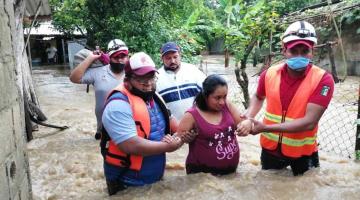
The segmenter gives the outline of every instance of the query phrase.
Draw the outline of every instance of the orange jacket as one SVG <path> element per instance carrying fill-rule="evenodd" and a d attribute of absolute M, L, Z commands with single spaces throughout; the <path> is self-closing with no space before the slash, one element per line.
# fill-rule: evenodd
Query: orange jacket
<path fill-rule="evenodd" d="M 269 68 L 266 73 L 265 80 L 266 101 L 267 101 L 266 111 L 263 122 L 270 125 L 272 124 L 281 123 L 294 120 L 305 116 L 309 97 L 310 97 L 318 85 L 324 75 L 325 71 L 316 66 L 313 65 L 308 72 L 296 92 L 287 110 L 282 110 L 280 95 L 281 69 L 285 67 L 283 63 Z M 317 135 L 318 125 L 313 130 L 294 133 L 266 132 L 261 133 L 260 142 L 262 147 L 269 150 L 275 150 L 280 143 L 281 153 L 287 157 L 298 158 L 305 155 L 310 155 L 317 150 L 316 133 Z"/>
<path fill-rule="evenodd" d="M 142 164 L 143 156 L 135 155 L 129 155 L 121 151 L 108 135 L 104 127 L 103 130 L 103 136 L 101 140 L 101 146 L 103 155 L 106 162 L 114 166 L 123 167 L 138 171 L 140 171 Z M 109 95 L 108 100 L 112 101 L 111 100 L 111 95 L 116 92 L 120 92 L 127 96 L 130 105 L 133 113 L 133 118 L 135 122 L 138 136 L 146 139 L 149 138 L 150 130 L 151 126 L 149 113 L 145 101 L 139 97 L 132 94 L 126 89 L 121 86 L 117 86 Z M 169 114 L 163 101 L 156 95 L 154 95 L 154 99 L 159 105 L 161 109 L 165 116 L 166 126 L 165 133 L 170 133 Z"/>

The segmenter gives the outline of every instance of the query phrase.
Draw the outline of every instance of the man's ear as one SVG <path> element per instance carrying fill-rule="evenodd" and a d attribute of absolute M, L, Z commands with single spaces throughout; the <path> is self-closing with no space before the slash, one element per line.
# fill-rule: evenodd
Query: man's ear
<path fill-rule="evenodd" d="M 284 44 L 285 43 L 281 43 L 281 52 L 284 56 L 285 54 L 286 48 Z"/>
<path fill-rule="evenodd" d="M 315 47 L 311 48 L 311 53 L 309 57 L 311 59 L 313 59 L 314 55 L 315 48 L 313 48 Z"/>
<path fill-rule="evenodd" d="M 125 88 L 130 89 L 131 89 L 130 78 L 131 77 L 126 77 L 125 75 L 124 79 L 123 84 Z"/>

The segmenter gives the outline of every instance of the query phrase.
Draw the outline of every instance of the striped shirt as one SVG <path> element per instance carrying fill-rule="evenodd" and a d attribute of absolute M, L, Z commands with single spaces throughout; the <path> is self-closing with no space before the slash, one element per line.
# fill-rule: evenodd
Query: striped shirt
<path fill-rule="evenodd" d="M 204 73 L 199 70 L 196 66 L 186 63 L 182 62 L 179 70 L 175 73 L 169 70 L 165 70 L 164 67 L 161 68 L 157 71 L 159 72 L 157 84 L 157 91 L 164 100 L 167 106 L 170 110 L 174 117 L 179 121 L 188 109 L 192 107 L 195 97 L 202 89 L 202 83 L 206 77 Z"/>

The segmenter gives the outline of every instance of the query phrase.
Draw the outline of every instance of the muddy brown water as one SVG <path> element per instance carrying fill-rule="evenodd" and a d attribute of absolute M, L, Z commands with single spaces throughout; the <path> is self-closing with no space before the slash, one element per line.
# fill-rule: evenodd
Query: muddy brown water
<path fill-rule="evenodd" d="M 93 90 L 86 94 L 86 85 L 72 84 L 68 78 L 69 71 L 61 67 L 38 67 L 33 70 L 33 76 L 41 107 L 48 118 L 47 122 L 71 127 L 67 130 L 61 131 L 52 128 L 39 127 L 39 131 L 34 132 L 34 140 L 27 144 L 29 156 L 33 196 L 35 200 L 49 199 L 53 200 L 60 199 L 156 199 L 252 199 L 359 199 L 360 191 L 360 164 L 348 159 L 339 157 L 335 155 L 320 151 L 320 161 L 321 167 L 309 171 L 302 176 L 294 177 L 289 169 L 277 171 L 267 171 L 261 170 L 260 159 L 260 150 L 257 135 L 238 139 L 240 146 L 240 162 L 236 173 L 230 175 L 218 177 L 202 173 L 187 176 L 183 169 L 188 147 L 184 145 L 181 149 L 167 155 L 168 168 L 162 181 L 151 185 L 138 188 L 131 188 L 110 198 L 107 194 L 98 142 L 94 138 L 94 131 L 97 127 L 94 112 L 94 95 Z M 229 74 L 229 69 L 207 67 L 209 73 Z M 237 96 L 231 94 L 231 99 Z M 209 63 L 214 61 L 209 59 Z"/>

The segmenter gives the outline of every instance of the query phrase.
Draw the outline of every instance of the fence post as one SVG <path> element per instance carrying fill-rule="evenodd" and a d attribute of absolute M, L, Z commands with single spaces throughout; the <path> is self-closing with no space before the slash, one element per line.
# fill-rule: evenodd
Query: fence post
<path fill-rule="evenodd" d="M 355 158 L 356 160 L 360 160 L 360 85 L 359 83 L 358 94 L 358 111 L 356 123 L 357 125 L 356 139 L 355 150 Z"/>

